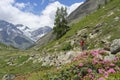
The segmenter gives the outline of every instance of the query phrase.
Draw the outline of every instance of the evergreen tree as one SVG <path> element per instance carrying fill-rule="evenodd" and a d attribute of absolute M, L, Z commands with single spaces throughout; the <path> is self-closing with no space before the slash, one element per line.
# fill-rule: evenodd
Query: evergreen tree
<path fill-rule="evenodd" d="M 69 29 L 69 26 L 67 24 L 67 18 L 66 20 L 67 16 L 67 9 L 63 7 L 59 8 L 58 8 L 56 12 L 54 25 L 55 25 L 53 29 L 53 33 L 54 33 L 58 36 L 56 38 L 58 39 L 64 35 Z"/>

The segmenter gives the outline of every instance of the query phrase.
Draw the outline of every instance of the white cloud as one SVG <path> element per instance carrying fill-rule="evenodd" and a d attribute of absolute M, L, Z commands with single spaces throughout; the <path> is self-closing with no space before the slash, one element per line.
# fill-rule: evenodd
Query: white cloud
<path fill-rule="evenodd" d="M 82 2 L 80 3 L 76 3 L 68 7 L 68 14 L 69 14 L 75 10 L 76 8 L 82 4 L 84 3 Z"/>
<path fill-rule="evenodd" d="M 16 24 L 23 24 L 28 26 L 33 29 L 37 28 L 35 27 L 40 27 L 40 16 L 36 15 L 35 15 L 32 13 L 28 12 L 24 12 L 20 10 L 20 9 L 15 7 L 14 5 L 13 7 L 13 2 L 15 5 L 14 0 L 1 0 L 0 3 L 0 19 L 10 22 Z"/>
<path fill-rule="evenodd" d="M 36 15 L 31 12 L 24 12 L 19 8 L 25 8 L 26 10 L 26 4 L 24 3 L 19 3 L 19 5 L 16 1 L 15 3 L 15 0 L 0 0 L 0 19 L 16 24 L 22 24 L 27 26 L 34 30 L 35 29 L 40 28 L 38 27 L 48 26 L 53 27 L 54 23 L 54 19 L 55 13 L 57 9 L 57 7 L 65 6 L 66 5 L 64 5 L 57 1 L 49 4 L 41 13 L 41 15 Z M 82 3 L 78 3 L 74 4 L 70 6 L 66 6 L 68 8 L 68 13 L 70 13 L 75 9 L 77 8 L 75 7 L 79 7 L 77 6 L 81 4 Z M 33 4 L 34 6 L 38 4 Z M 16 6 L 14 5 L 12 4 L 16 4 Z M 19 7 L 16 7 L 17 6 Z"/>
<path fill-rule="evenodd" d="M 25 8 L 26 4 L 24 3 L 15 3 L 15 6 L 20 9 L 21 9 Z"/>
<path fill-rule="evenodd" d="M 53 27 L 54 23 L 55 14 L 58 6 L 59 7 L 60 7 L 65 5 L 61 4 L 57 1 L 55 2 L 50 4 L 45 8 L 46 9 L 42 11 L 42 15 L 40 16 L 40 20 L 44 22 L 41 23 L 42 26 L 46 25 L 47 26 L 48 25 L 52 27 Z"/>

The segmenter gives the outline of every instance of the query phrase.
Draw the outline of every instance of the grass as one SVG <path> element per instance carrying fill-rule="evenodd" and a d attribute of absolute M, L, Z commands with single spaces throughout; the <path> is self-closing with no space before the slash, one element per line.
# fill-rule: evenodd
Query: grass
<path fill-rule="evenodd" d="M 97 48 L 102 47 L 104 46 L 100 44 L 101 40 L 107 37 L 110 35 L 111 35 L 110 39 L 107 39 L 111 42 L 112 40 L 120 38 L 120 36 L 118 35 L 120 32 L 119 30 L 120 26 L 120 20 L 116 21 L 113 19 L 116 17 L 120 17 L 120 11 L 116 10 L 120 8 L 119 0 L 116 0 L 114 1 L 109 2 L 106 6 L 103 6 L 95 12 L 90 15 L 89 15 L 85 17 L 77 23 L 72 25 L 70 30 L 61 38 L 58 40 L 53 41 L 48 44 L 45 46 L 41 48 L 39 48 L 39 51 L 43 50 L 45 47 L 45 50 L 49 49 L 53 49 L 50 51 L 54 52 L 54 47 L 52 46 L 55 46 L 57 42 L 58 43 L 60 44 L 57 44 L 58 45 L 60 46 L 61 44 L 61 47 L 58 47 L 57 49 L 60 50 L 59 48 L 63 47 L 64 44 L 72 37 L 76 35 L 76 33 L 82 29 L 84 29 L 86 26 L 87 31 L 88 29 L 87 34 L 88 37 L 90 33 L 94 31 L 92 30 L 95 30 L 96 25 L 99 24 L 103 23 L 102 27 L 101 27 L 97 29 L 101 31 L 102 32 L 98 34 L 100 35 L 96 35 L 98 36 L 92 39 L 88 39 L 87 42 L 88 45 L 89 43 L 88 47 L 91 49 L 96 47 Z M 114 12 L 114 14 L 110 16 L 107 16 L 112 12 Z M 96 45 L 95 41 L 96 43 L 97 41 L 97 46 L 94 45 Z M 80 38 L 82 37 L 77 37 Z M 109 32 L 109 35 L 108 34 Z"/>
<path fill-rule="evenodd" d="M 48 44 L 45 46 L 39 49 L 39 51 L 50 49 L 53 54 L 55 50 L 54 45 L 55 47 L 57 42 L 58 44 L 56 45 L 62 45 L 58 47 L 57 46 L 58 51 L 62 49 L 65 49 L 66 48 L 65 43 L 67 44 L 66 41 L 68 41 L 71 37 L 75 36 L 78 31 L 85 28 L 85 26 L 88 30 L 87 35 L 89 35 L 95 28 L 97 24 L 103 23 L 102 27 L 98 28 L 101 32 L 102 31 L 98 36 L 97 34 L 97 37 L 88 40 L 87 43 L 90 48 L 88 49 L 100 48 L 98 47 L 102 47 L 104 46 L 100 43 L 102 39 L 103 39 L 109 36 L 109 35 L 111 36 L 110 39 L 107 39 L 111 42 L 112 40 L 120 38 L 119 34 L 120 32 L 119 27 L 120 29 L 120 22 L 119 22 L 120 20 L 116 21 L 113 19 L 116 17 L 120 17 L 120 11 L 117 10 L 120 9 L 120 3 L 119 5 L 120 1 L 118 0 L 114 0 L 107 4 L 108 5 L 103 6 L 95 12 L 90 15 L 89 15 L 85 17 L 80 21 L 77 23 L 72 25 L 70 30 L 61 38 L 58 40 L 53 41 Z M 56 75 L 58 74 L 56 71 L 55 73 L 52 69 L 49 69 L 50 74 L 52 74 L 53 73 L 52 77 L 56 77 L 55 76 L 54 74 L 56 73 Z M 64 70 L 70 67 L 72 64 L 68 65 L 64 65 L 66 66 L 62 68 Z M 29 78 L 32 78 L 27 80 L 35 79 L 34 78 L 34 77 L 36 75 L 34 75 Z M 46 73 L 46 71 L 44 72 L 38 71 L 39 74 L 44 73 L 42 74 Z M 113 12 L 115 13 L 110 16 L 107 16 L 112 12 Z M 109 76 L 113 78 L 115 76 L 111 76 L 111 75 Z M 74 64 L 78 64 L 77 62 Z M 97 45 L 97 46 L 94 45 L 98 44 Z M 118 75 L 117 72 L 116 75 Z M 43 78 L 45 77 L 43 76 L 42 76 Z M 39 78 L 35 78 L 36 79 L 37 79 Z M 44 79 L 47 80 L 49 79 Z M 96 42 L 97 40 L 97 44 Z M 106 8 L 103 8 L 104 7 Z M 52 73 L 51 72 L 52 70 Z"/>
<path fill-rule="evenodd" d="M 71 29 L 61 38 L 59 40 L 55 40 L 51 42 L 45 46 L 42 47 L 37 50 L 39 51 L 35 51 L 32 49 L 24 51 L 22 51 L 15 49 L 11 47 L 6 46 L 2 44 L 0 44 L 0 78 L 4 77 L 2 76 L 8 73 L 17 74 L 19 74 L 26 77 L 26 80 L 37 80 L 41 79 L 45 80 L 49 80 L 50 77 L 55 77 L 60 76 L 60 72 L 63 71 L 67 72 L 65 71 L 70 68 L 71 68 L 71 66 L 77 65 L 82 61 L 80 60 L 69 64 L 63 65 L 61 70 L 55 69 L 57 68 L 53 66 L 51 67 L 43 67 L 42 68 L 41 63 L 33 63 L 33 61 L 31 60 L 20 66 L 9 66 L 7 63 L 10 58 L 12 57 L 16 58 L 12 62 L 18 65 L 19 65 L 27 61 L 31 54 L 42 54 L 42 51 L 47 51 L 52 54 L 54 54 L 56 48 L 59 54 L 60 51 L 68 51 L 72 49 L 72 47 L 69 42 L 69 41 L 72 37 L 76 35 L 76 33 L 82 29 L 86 28 L 88 30 L 87 32 L 87 36 L 95 30 L 96 25 L 102 23 L 104 24 L 100 27 L 96 29 L 98 29 L 103 32 L 96 36 L 98 37 L 92 38 L 93 39 L 88 38 L 87 42 L 89 49 L 99 48 L 104 46 L 100 43 L 102 39 L 103 39 L 109 36 L 109 35 L 112 36 L 108 39 L 111 43 L 112 40 L 120 38 L 119 34 L 120 32 L 120 20 L 116 21 L 115 22 L 115 17 L 119 17 L 120 19 L 120 0 L 113 0 L 105 6 L 104 7 L 106 8 L 103 8 L 103 6 L 95 12 L 85 17 L 77 23 L 71 25 Z M 117 77 L 120 75 L 116 73 L 117 74 L 111 74 L 109 79 Z M 108 16 L 111 12 L 113 12 L 115 13 L 110 16 Z M 58 46 L 55 48 L 56 44 Z M 15 78 L 17 79 L 15 80 L 21 80 L 19 79 Z M 81 37 L 76 37 L 79 38 Z M 74 77 L 73 75 L 72 78 Z M 89 59 L 88 61 L 90 61 Z"/>

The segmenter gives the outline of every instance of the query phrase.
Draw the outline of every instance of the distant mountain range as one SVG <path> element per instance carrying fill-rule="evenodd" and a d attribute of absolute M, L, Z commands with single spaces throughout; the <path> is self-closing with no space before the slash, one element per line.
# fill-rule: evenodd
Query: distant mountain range
<path fill-rule="evenodd" d="M 111 0 L 86 0 L 86 1 L 71 13 L 67 18 L 69 25 L 72 25 L 78 22 L 86 16 L 91 14 L 96 11 L 99 7 L 110 1 Z M 36 47 L 41 46 L 42 46 L 51 41 L 54 40 L 56 35 L 51 33 L 53 32 L 52 31 L 50 32 L 43 37 L 38 40 L 36 44 L 38 46 Z"/>
<path fill-rule="evenodd" d="M 25 35 L 34 41 L 37 41 L 40 37 L 44 36 L 44 35 L 52 30 L 52 28 L 48 26 L 37 28 L 39 29 L 33 30 L 32 30 L 28 27 L 21 24 L 17 24 L 16 27 L 24 33 L 24 35 Z"/>
<path fill-rule="evenodd" d="M 32 31 L 31 36 L 32 39 L 36 40 L 40 39 L 40 37 L 44 36 L 46 34 L 52 30 L 53 29 L 48 26 L 44 26 L 46 27 L 42 27 L 36 30 Z"/>
<path fill-rule="evenodd" d="M 46 26 L 38 29 L 34 31 L 33 31 L 28 27 L 21 24 L 19 24 L 15 25 L 6 21 L 2 20 L 0 20 L 0 43 L 4 43 L 4 44 L 13 46 L 20 49 L 24 49 L 28 48 L 33 45 L 34 45 L 35 42 L 33 41 L 36 41 L 41 37 L 53 29 L 49 28 L 51 27 Z"/>

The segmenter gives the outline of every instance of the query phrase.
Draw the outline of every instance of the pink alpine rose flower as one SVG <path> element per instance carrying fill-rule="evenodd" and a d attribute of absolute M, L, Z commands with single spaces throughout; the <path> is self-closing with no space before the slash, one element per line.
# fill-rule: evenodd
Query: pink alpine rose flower
<path fill-rule="evenodd" d="M 88 73 L 91 73 L 92 71 L 93 70 L 89 68 L 88 71 Z"/>
<path fill-rule="evenodd" d="M 101 77 L 97 80 L 105 80 L 105 78 Z"/>
<path fill-rule="evenodd" d="M 99 51 L 97 50 L 93 51 L 91 51 L 92 56 L 94 56 L 94 57 L 98 55 L 99 53 Z"/>
<path fill-rule="evenodd" d="M 82 67 L 83 65 L 83 63 L 80 63 L 79 66 Z"/>
<path fill-rule="evenodd" d="M 112 63 L 111 62 L 110 66 L 113 67 L 116 65 Z"/>
<path fill-rule="evenodd" d="M 101 75 L 104 71 L 103 69 L 98 69 L 98 71 Z"/>
<path fill-rule="evenodd" d="M 116 71 L 112 68 L 111 67 L 108 71 L 108 73 L 115 73 Z"/>
<path fill-rule="evenodd" d="M 104 74 L 105 78 L 108 78 L 109 75 L 108 72 L 105 72 Z"/>

